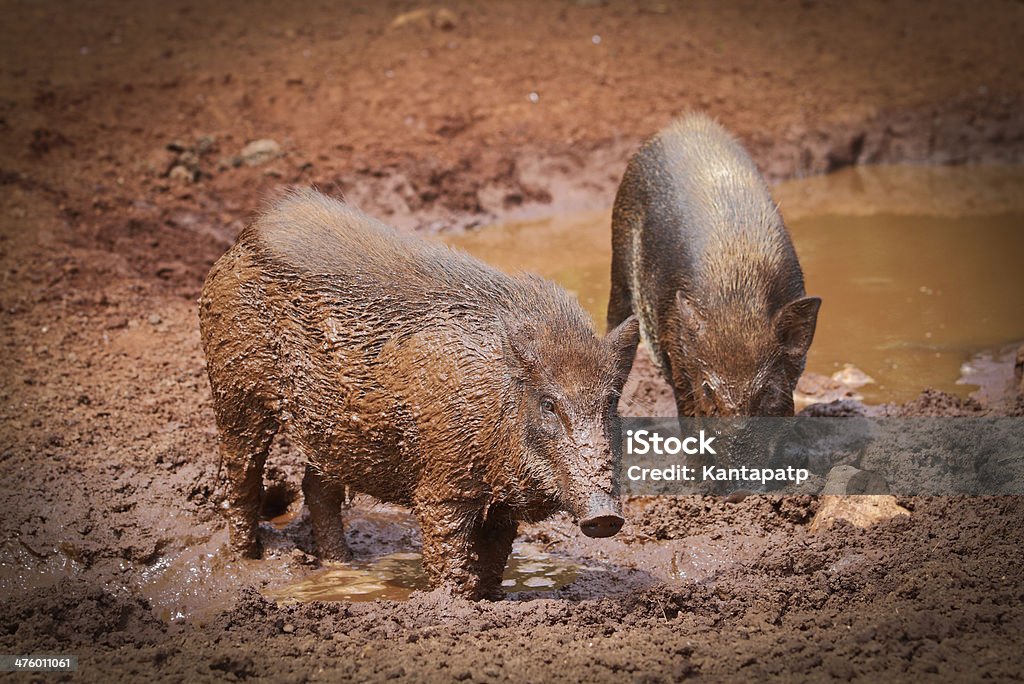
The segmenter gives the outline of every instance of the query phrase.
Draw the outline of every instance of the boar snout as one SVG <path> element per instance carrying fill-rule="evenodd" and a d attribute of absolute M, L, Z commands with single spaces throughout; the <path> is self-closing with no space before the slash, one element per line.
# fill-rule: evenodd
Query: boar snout
<path fill-rule="evenodd" d="M 622 527 L 624 523 L 624 519 L 621 514 L 621 506 L 617 500 L 604 493 L 596 493 L 591 496 L 586 516 L 580 518 L 579 525 L 581 530 L 586 536 L 594 538 L 602 538 L 614 536 Z"/>

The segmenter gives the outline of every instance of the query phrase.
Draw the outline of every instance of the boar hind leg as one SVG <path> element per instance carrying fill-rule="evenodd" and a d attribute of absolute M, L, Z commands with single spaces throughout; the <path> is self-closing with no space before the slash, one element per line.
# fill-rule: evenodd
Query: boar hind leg
<path fill-rule="evenodd" d="M 481 521 L 479 509 L 468 509 L 450 504 L 420 505 L 416 508 L 423 534 L 423 563 L 432 586 L 445 588 L 456 594 L 475 600 L 486 598 L 495 599 L 501 597 L 501 577 L 516 534 L 516 524 L 507 516 L 497 516 Z"/>
<path fill-rule="evenodd" d="M 345 541 L 341 510 L 345 495 L 344 485 L 325 477 L 314 465 L 307 465 L 302 485 L 305 501 L 310 513 L 314 543 L 320 558 L 344 561 L 351 559 L 351 553 Z"/>
<path fill-rule="evenodd" d="M 226 473 L 228 507 L 226 513 L 230 530 L 231 545 L 238 552 L 247 557 L 260 558 L 262 550 L 258 537 L 258 527 L 263 495 L 263 472 L 270 445 L 278 429 L 278 423 L 273 417 L 241 407 L 236 411 L 229 411 L 222 408 L 218 413 L 221 461 Z"/>

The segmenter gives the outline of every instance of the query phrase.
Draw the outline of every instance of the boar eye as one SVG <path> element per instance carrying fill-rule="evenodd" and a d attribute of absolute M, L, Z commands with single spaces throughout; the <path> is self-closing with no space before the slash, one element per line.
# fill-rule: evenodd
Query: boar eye
<path fill-rule="evenodd" d="M 547 397 L 542 397 L 540 404 L 542 411 L 554 414 L 555 410 L 555 405 L 553 400 Z"/>

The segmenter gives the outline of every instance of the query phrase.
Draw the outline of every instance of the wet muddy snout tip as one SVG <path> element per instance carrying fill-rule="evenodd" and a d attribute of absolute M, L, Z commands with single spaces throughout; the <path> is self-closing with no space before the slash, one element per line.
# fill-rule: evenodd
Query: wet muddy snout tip
<path fill-rule="evenodd" d="M 620 531 L 624 523 L 624 519 L 621 514 L 621 509 L 617 501 L 609 496 L 601 494 L 592 496 L 587 515 L 580 519 L 579 524 L 581 531 L 587 536 L 593 538 L 604 538 L 613 536 Z"/>
<path fill-rule="evenodd" d="M 580 520 L 579 524 L 582 531 L 586 536 L 593 538 L 604 538 L 613 536 L 620 531 L 624 523 L 624 519 L 619 515 L 609 512 L 593 516 Z"/>

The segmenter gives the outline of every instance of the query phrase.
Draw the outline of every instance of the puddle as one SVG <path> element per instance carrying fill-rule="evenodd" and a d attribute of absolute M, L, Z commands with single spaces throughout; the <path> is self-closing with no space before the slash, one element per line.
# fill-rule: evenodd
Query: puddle
<path fill-rule="evenodd" d="M 962 395 L 977 387 L 957 383 L 964 362 L 977 353 L 1024 338 L 1024 270 L 1019 266 L 1024 255 L 1024 214 L 953 217 L 883 214 L 872 216 L 822 216 L 792 221 L 789 229 L 806 270 L 808 291 L 824 298 L 817 333 L 808 358 L 808 369 L 829 374 L 845 362 L 853 363 L 877 381 L 860 389 L 867 402 L 910 400 L 927 386 Z"/>
<path fill-rule="evenodd" d="M 406 600 L 413 591 L 430 589 L 419 553 L 393 553 L 372 560 L 325 564 L 325 568 L 297 581 L 263 592 L 267 597 L 281 603 L 320 601 L 341 601 Z M 533 591 L 549 591 L 566 586 L 574 581 L 580 572 L 601 569 L 596 567 L 579 565 L 566 558 L 546 552 L 532 544 L 516 543 L 504 574 L 502 585 L 506 592 Z"/>
<path fill-rule="evenodd" d="M 572 293 L 603 330 L 610 285 L 610 212 L 600 211 L 522 222 L 515 222 L 482 228 L 469 233 L 441 237 L 449 244 L 459 248 L 506 272 L 529 271 L 553 280 Z"/>
<path fill-rule="evenodd" d="M 12 536 L 0 544 L 0 596 L 12 596 L 35 588 L 51 586 L 65 579 L 73 578 L 82 571 L 82 565 L 74 559 L 73 555 L 58 546 L 52 547 L 34 543 L 30 545 Z"/>
<path fill-rule="evenodd" d="M 413 591 L 428 589 L 428 583 L 422 568 L 420 553 L 394 553 L 369 561 L 357 561 L 346 563 L 324 562 L 325 568 L 295 582 L 263 592 L 268 598 L 282 603 L 320 601 L 370 601 L 378 599 L 395 600 L 406 600 Z"/>
<path fill-rule="evenodd" d="M 265 584 L 275 579 L 289 576 L 292 570 L 283 559 L 268 558 L 259 562 L 236 558 L 229 550 L 226 530 L 220 530 L 207 539 L 189 540 L 183 550 L 160 558 L 140 572 L 135 581 L 137 592 L 149 601 L 157 617 L 166 622 L 180 622 L 192 618 L 205 619 L 230 605 L 241 587 L 252 584 Z"/>
<path fill-rule="evenodd" d="M 232 605 L 240 589 L 249 586 L 276 587 L 300 587 L 299 591 L 309 597 L 301 600 L 334 600 L 317 596 L 317 578 L 324 575 L 321 585 L 330 593 L 331 587 L 342 586 L 355 597 L 359 593 L 384 592 L 374 598 L 404 598 L 424 580 L 418 554 L 403 554 L 398 551 L 419 545 L 419 531 L 415 520 L 407 510 L 377 502 L 364 495 L 357 495 L 354 506 L 346 510 L 346 538 L 351 548 L 359 555 L 385 554 L 378 559 L 379 568 L 370 564 L 330 567 L 311 576 L 309 564 L 313 559 L 296 549 L 296 541 L 310 544 L 308 514 L 301 505 L 292 505 L 283 513 L 262 523 L 260 535 L 264 546 L 263 559 L 255 560 L 238 558 L 229 548 L 227 529 L 219 529 L 209 534 L 178 540 L 150 564 L 139 568 L 134 580 L 135 590 L 149 601 L 156 615 L 166 622 L 179 622 L 191 619 L 205 620 Z"/>
<path fill-rule="evenodd" d="M 548 591 L 558 589 L 574 582 L 581 572 L 602 571 L 602 566 L 590 564 L 582 565 L 562 556 L 545 552 L 541 546 L 525 543 L 518 543 L 513 545 L 513 551 L 503 577 L 502 586 L 506 592 L 535 591 Z"/>
<path fill-rule="evenodd" d="M 876 380 L 858 390 L 869 403 L 910 400 L 928 386 L 965 397 L 980 386 L 960 369 L 978 355 L 999 354 L 1007 345 L 1024 339 L 1024 214 L 1024 167 L 1006 166 L 977 167 L 884 166 L 851 168 L 831 175 L 784 183 L 774 188 L 803 267 L 808 291 L 824 300 L 806 369 L 828 376 L 850 363 Z M 570 289 L 602 328 L 609 289 L 610 212 L 596 212 L 538 221 L 503 224 L 444 239 L 505 271 L 532 270 Z"/>

